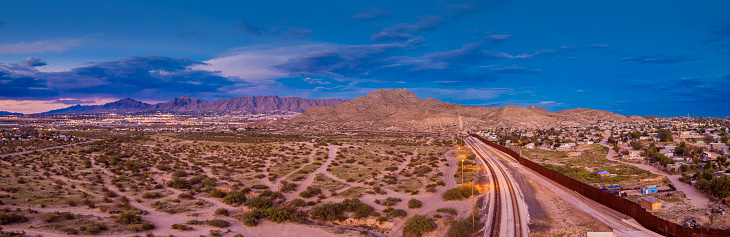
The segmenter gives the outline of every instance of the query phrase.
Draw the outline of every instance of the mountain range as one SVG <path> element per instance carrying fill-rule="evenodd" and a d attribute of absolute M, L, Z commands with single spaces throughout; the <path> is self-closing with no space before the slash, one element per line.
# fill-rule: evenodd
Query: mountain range
<path fill-rule="evenodd" d="M 441 101 L 431 98 L 421 99 L 406 89 L 380 89 L 363 96 L 332 106 L 314 107 L 295 117 L 290 121 L 300 126 L 331 129 L 369 129 L 392 130 L 429 131 L 458 131 L 491 127 L 532 128 L 540 128 L 558 126 L 573 126 L 590 125 L 600 120 L 604 121 L 627 122 L 642 122 L 647 120 L 639 116 L 625 116 L 606 111 L 589 109 L 571 109 L 553 112 L 535 106 L 525 107 L 511 105 L 503 107 L 488 107 L 466 106 Z"/>
<path fill-rule="evenodd" d="M 21 113 L 17 113 L 5 111 L 0 111 L 0 115 L 24 115 Z"/>
<path fill-rule="evenodd" d="M 101 105 L 76 105 L 61 109 L 53 110 L 44 113 L 49 114 L 73 114 L 116 113 L 127 113 L 156 111 L 173 112 L 198 112 L 202 113 L 215 112 L 261 113 L 268 112 L 284 111 L 297 112 L 301 113 L 312 107 L 321 106 L 333 106 L 344 102 L 340 99 L 309 99 L 294 97 L 262 96 L 255 96 L 220 99 L 211 102 L 193 98 L 186 96 L 182 96 L 166 102 L 155 104 L 149 104 L 129 98 Z"/>

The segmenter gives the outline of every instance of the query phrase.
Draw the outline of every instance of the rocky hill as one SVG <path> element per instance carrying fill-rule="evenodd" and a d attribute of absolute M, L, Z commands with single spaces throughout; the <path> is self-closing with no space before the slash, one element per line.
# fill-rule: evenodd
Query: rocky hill
<path fill-rule="evenodd" d="M 193 98 L 186 96 L 182 96 L 169 101 L 153 105 L 128 98 L 102 105 L 94 105 L 88 106 L 76 105 L 62 109 L 48 111 L 47 114 L 66 114 L 71 113 L 82 114 L 105 113 L 140 112 L 158 111 L 171 112 L 229 112 L 256 113 L 280 111 L 285 112 L 285 111 L 301 113 L 312 107 L 321 106 L 331 106 L 339 104 L 344 100 L 336 99 L 309 99 L 294 97 L 262 96 L 256 96 L 221 99 L 211 102 Z"/>
<path fill-rule="evenodd" d="M 300 126 L 306 126 L 329 129 L 368 129 L 391 130 L 434 131 L 457 131 L 482 128 L 490 126 L 520 128 L 540 128 L 554 126 L 574 126 L 591 124 L 599 120 L 623 122 L 636 121 L 640 122 L 645 119 L 638 117 L 629 117 L 612 113 L 607 111 L 584 109 L 575 109 L 559 111 L 554 113 L 541 108 L 532 106 L 527 108 L 513 105 L 502 107 L 486 107 L 466 106 L 444 102 L 431 98 L 421 99 L 406 89 L 380 89 L 363 96 L 347 101 L 335 106 L 323 107 L 315 107 L 293 118 L 291 122 Z"/>

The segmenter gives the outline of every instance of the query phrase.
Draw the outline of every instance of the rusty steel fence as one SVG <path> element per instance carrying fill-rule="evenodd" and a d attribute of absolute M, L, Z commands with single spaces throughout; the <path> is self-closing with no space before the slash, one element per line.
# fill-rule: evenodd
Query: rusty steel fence
<path fill-rule="evenodd" d="M 512 150 L 489 141 L 475 134 L 469 134 L 492 147 L 507 154 L 524 166 L 529 168 L 569 189 L 574 191 L 594 201 L 632 218 L 646 228 L 655 232 L 666 236 L 687 237 L 721 236 L 730 237 L 730 232 L 724 230 L 708 228 L 698 228 L 686 227 L 657 217 L 649 212 L 639 204 L 624 198 L 614 195 L 590 185 L 578 181 L 527 159 L 522 158 L 519 154 Z"/>

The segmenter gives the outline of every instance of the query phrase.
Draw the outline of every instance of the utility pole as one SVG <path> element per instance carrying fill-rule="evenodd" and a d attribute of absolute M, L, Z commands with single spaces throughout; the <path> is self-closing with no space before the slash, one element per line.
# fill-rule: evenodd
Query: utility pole
<path fill-rule="evenodd" d="M 477 209 L 476 208 L 474 198 L 474 184 L 472 181 L 472 191 L 471 189 L 472 195 L 472 209 L 473 207 L 472 216 L 472 230 L 474 230 L 475 226 L 475 214 Z"/>
<path fill-rule="evenodd" d="M 462 159 L 462 170 L 461 175 L 462 177 L 461 184 L 465 183 L 464 182 L 464 159 Z"/>

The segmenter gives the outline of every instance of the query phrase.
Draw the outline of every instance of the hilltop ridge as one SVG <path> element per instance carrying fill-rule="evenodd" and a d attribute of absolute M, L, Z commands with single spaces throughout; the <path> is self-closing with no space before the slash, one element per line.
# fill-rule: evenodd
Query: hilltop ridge
<path fill-rule="evenodd" d="M 571 109 L 559 111 L 554 113 L 539 107 L 532 106 L 524 107 L 513 105 L 502 107 L 489 107 L 467 106 L 440 101 L 432 98 L 421 99 L 416 95 L 405 89 L 379 89 L 361 97 L 333 106 L 312 108 L 300 115 L 293 118 L 291 122 L 301 126 L 308 126 L 316 128 L 343 129 L 370 129 L 393 130 L 430 131 L 457 131 L 490 127 L 539 128 L 557 126 L 575 126 L 591 124 L 599 120 L 622 122 L 642 122 L 646 119 L 639 117 L 630 117 L 600 110 L 584 109 Z"/>

